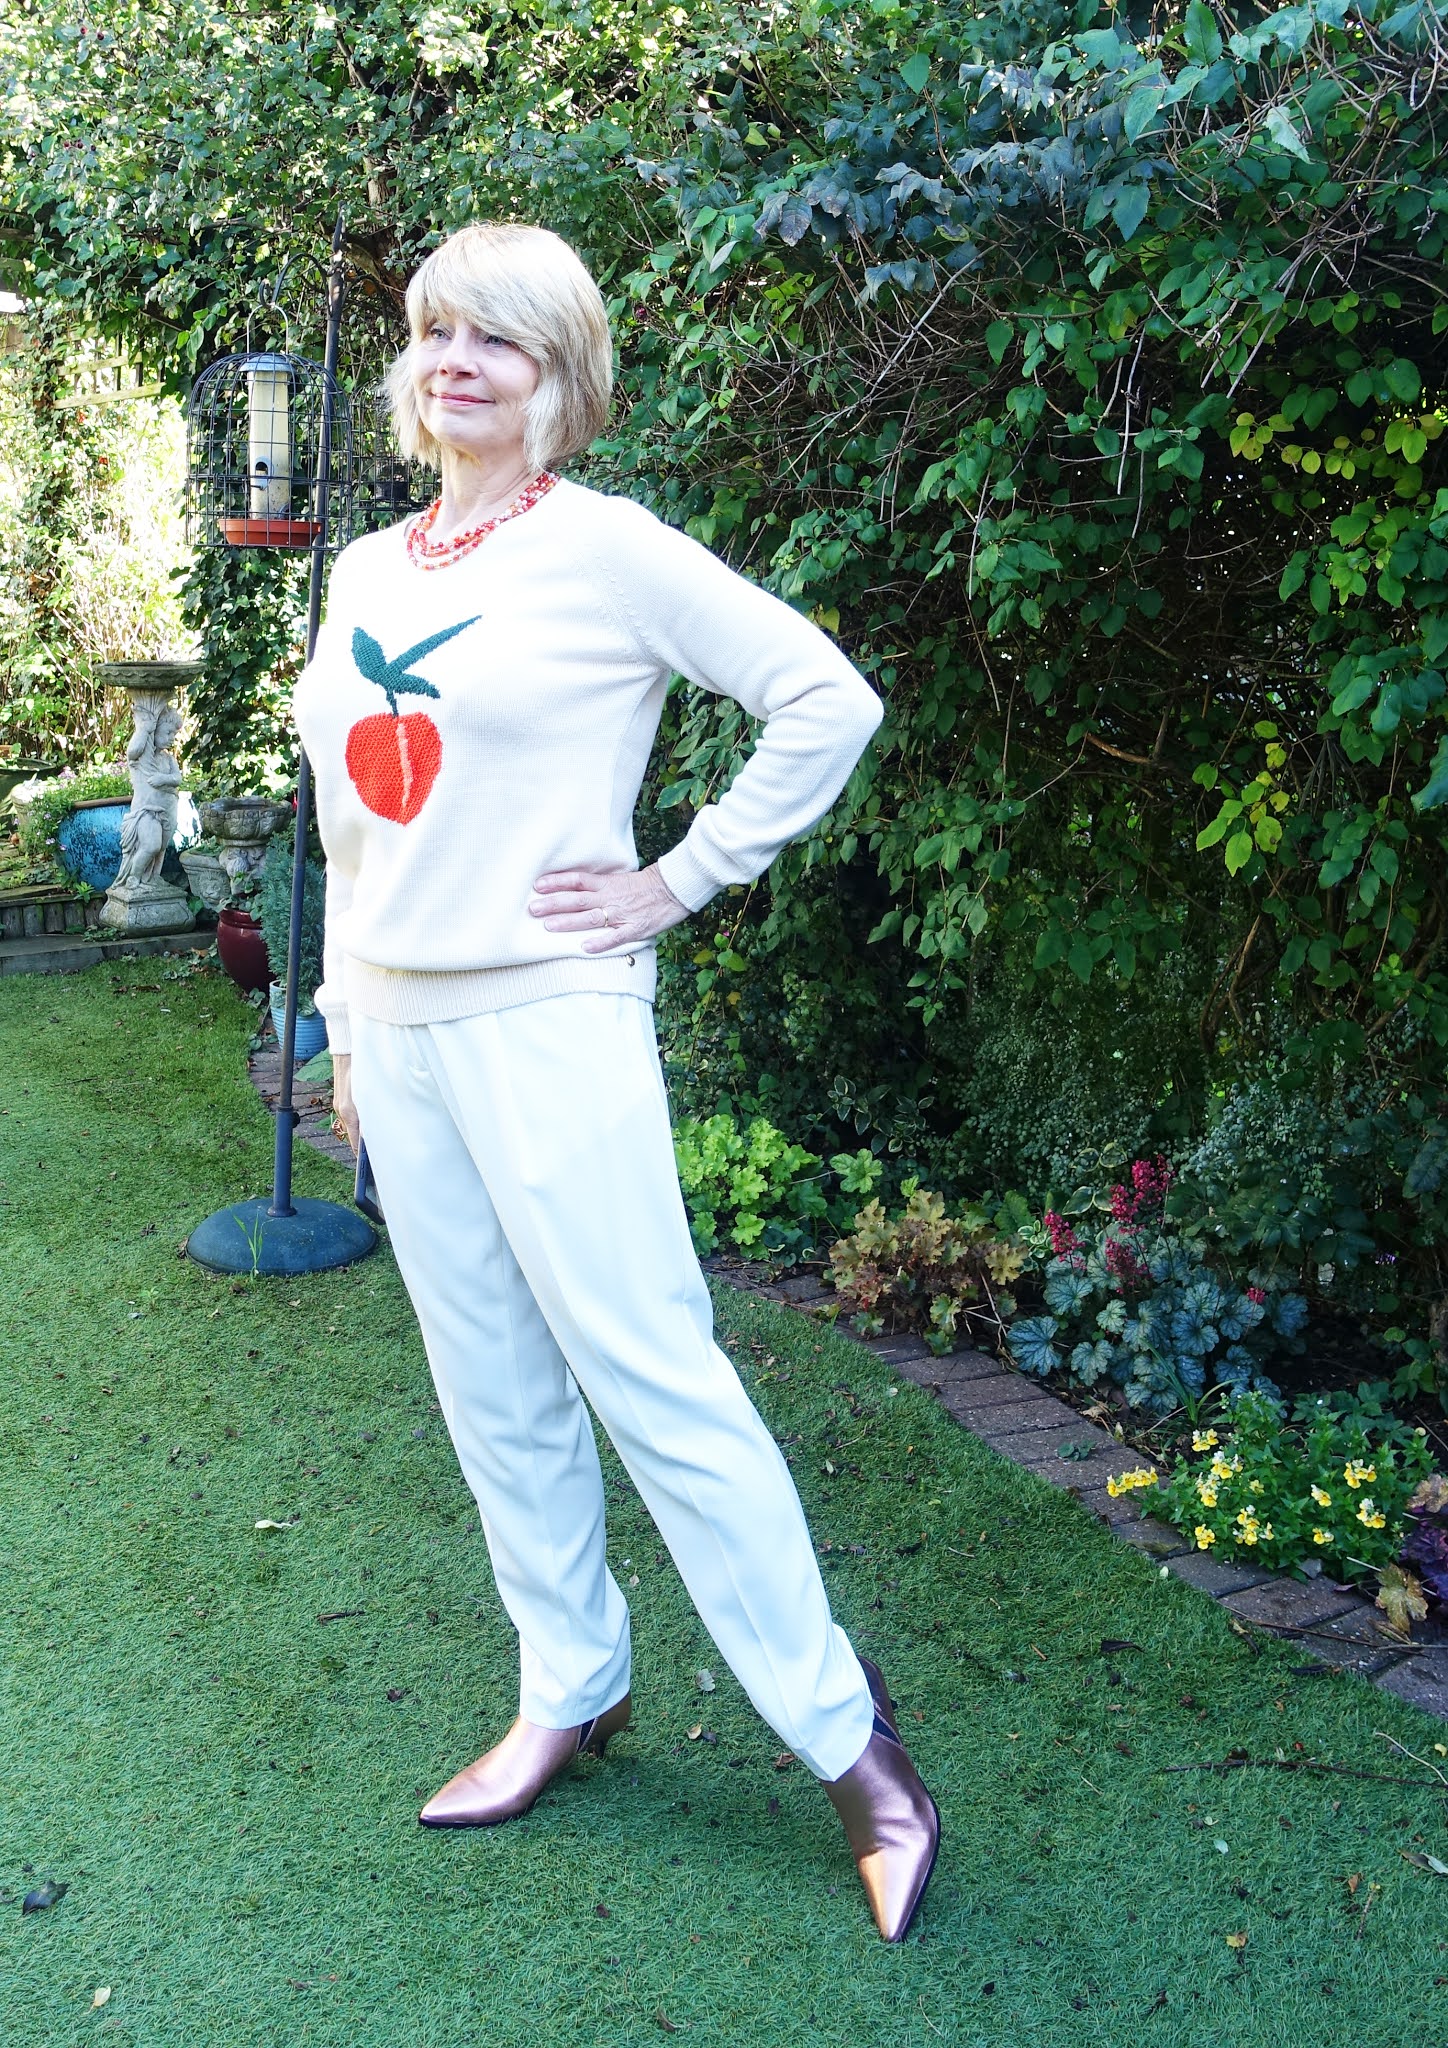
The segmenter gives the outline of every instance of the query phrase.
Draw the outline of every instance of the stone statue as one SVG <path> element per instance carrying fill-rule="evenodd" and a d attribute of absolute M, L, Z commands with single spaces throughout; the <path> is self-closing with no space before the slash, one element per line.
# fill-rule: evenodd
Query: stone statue
<path fill-rule="evenodd" d="M 172 749 L 183 720 L 163 676 L 136 664 L 136 678 L 125 680 L 136 723 L 126 753 L 133 794 L 121 831 L 121 865 L 101 913 L 101 925 L 133 933 L 168 933 L 192 929 L 194 922 L 184 890 L 162 878 L 162 866 L 175 832 L 181 773 Z"/>
<path fill-rule="evenodd" d="M 126 750 L 134 794 L 121 831 L 121 863 L 114 887 L 148 885 L 159 879 L 165 853 L 175 834 L 180 771 L 171 747 L 181 727 L 181 712 L 163 697 L 137 694 L 134 699 L 136 728 Z"/>

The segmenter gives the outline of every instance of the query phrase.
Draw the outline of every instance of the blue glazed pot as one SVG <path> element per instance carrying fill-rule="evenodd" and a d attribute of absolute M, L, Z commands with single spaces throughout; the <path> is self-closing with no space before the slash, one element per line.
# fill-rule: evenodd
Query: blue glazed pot
<path fill-rule="evenodd" d="M 73 879 L 97 891 L 108 890 L 117 877 L 121 862 L 121 826 L 129 806 L 127 798 L 84 803 L 62 820 L 57 832 L 57 849 L 62 866 Z"/>
<path fill-rule="evenodd" d="M 323 1050 L 328 1043 L 325 1017 L 315 1010 L 311 1015 L 298 1014 L 295 1027 L 294 1060 L 296 1064 L 304 1064 Z M 271 1016 L 279 1045 L 283 1035 L 285 998 L 282 986 L 273 982 L 270 986 L 269 1002 Z"/>

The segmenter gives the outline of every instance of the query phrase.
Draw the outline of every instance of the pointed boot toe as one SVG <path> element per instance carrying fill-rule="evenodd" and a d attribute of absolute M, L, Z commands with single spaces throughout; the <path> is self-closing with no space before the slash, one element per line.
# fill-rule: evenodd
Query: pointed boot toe
<path fill-rule="evenodd" d="M 876 1706 L 875 1728 L 862 1756 L 848 1772 L 825 1788 L 842 1821 L 879 1933 L 888 1943 L 903 1940 L 933 1873 L 940 1840 L 939 1812 L 902 1744 L 887 1691 L 877 1667 L 861 1659 Z"/>
<path fill-rule="evenodd" d="M 496 1825 L 528 1811 L 548 1784 L 583 1752 L 603 1756 L 610 1738 L 628 1725 L 632 1704 L 628 1695 L 590 1722 L 565 1730 L 544 1729 L 519 1717 L 501 1742 L 451 1779 L 420 1811 L 419 1821 L 428 1827 L 471 1827 Z"/>

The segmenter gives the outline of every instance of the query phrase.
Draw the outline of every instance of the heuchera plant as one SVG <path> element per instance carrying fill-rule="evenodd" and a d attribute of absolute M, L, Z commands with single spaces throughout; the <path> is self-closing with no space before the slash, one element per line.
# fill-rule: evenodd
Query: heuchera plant
<path fill-rule="evenodd" d="M 919 1332 L 936 1355 L 949 1353 L 960 1339 L 960 1323 L 971 1316 L 971 1305 L 984 1295 L 987 1305 L 983 1318 L 989 1330 L 999 1331 L 1001 1318 L 1014 1310 L 1014 1298 L 1005 1291 L 1027 1264 L 1027 1252 L 1000 1234 L 982 1209 L 970 1208 L 957 1217 L 947 1216 L 943 1197 L 908 1179 L 902 1183 L 903 1212 L 892 1218 L 876 1198 L 856 1215 L 854 1231 L 831 1248 L 831 1278 L 844 1306 L 853 1311 L 854 1326 L 867 1336 L 907 1329 Z"/>
<path fill-rule="evenodd" d="M 1268 1569 L 1292 1567 L 1317 1557 L 1336 1579 L 1353 1579 L 1384 1570 L 1398 1557 L 1413 1492 L 1432 1467 L 1424 1433 L 1387 1420 L 1381 1422 L 1327 1398 L 1301 1405 L 1290 1420 L 1282 1402 L 1251 1392 L 1235 1403 L 1224 1436 L 1210 1428 L 1193 1435 L 1194 1459 L 1183 1460 L 1159 1492 L 1160 1510 L 1204 1551 L 1223 1556 L 1248 1556 Z"/>
<path fill-rule="evenodd" d="M 755 1117 L 744 1130 L 730 1113 L 718 1113 L 706 1119 L 684 1119 L 673 1127 L 675 1156 L 696 1250 L 702 1257 L 714 1252 L 725 1238 L 745 1257 L 789 1257 L 808 1247 L 828 1207 L 821 1185 L 822 1160 L 801 1146 L 792 1143 L 765 1117 Z"/>
<path fill-rule="evenodd" d="M 1167 1223 L 1164 1210 L 1173 1175 L 1165 1159 L 1135 1161 L 1130 1181 L 1110 1189 L 1110 1220 L 1099 1226 L 1048 1211 L 1043 1221 L 1053 1246 L 1043 1289 L 1048 1314 L 1015 1322 L 1008 1333 L 1008 1347 L 1022 1369 L 1042 1376 L 1063 1369 L 1085 1386 L 1107 1379 L 1122 1387 L 1130 1405 L 1165 1413 L 1182 1407 L 1193 1421 L 1210 1386 L 1276 1392 L 1262 1370 L 1262 1356 L 1272 1339 L 1295 1339 L 1307 1317 L 1306 1302 L 1298 1295 L 1238 1285 L 1208 1267 L 1203 1248 L 1178 1236 Z"/>

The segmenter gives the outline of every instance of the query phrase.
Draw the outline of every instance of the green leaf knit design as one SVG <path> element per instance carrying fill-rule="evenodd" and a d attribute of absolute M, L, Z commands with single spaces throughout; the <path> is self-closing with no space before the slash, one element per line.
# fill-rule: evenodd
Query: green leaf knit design
<path fill-rule="evenodd" d="M 408 672 L 408 664 L 421 659 L 478 621 L 477 615 L 414 644 L 389 662 L 379 641 L 359 627 L 354 630 L 352 648 L 355 663 L 364 677 L 384 689 L 393 717 L 398 715 L 396 698 L 400 694 L 412 694 L 438 698 L 440 694 L 436 687 L 421 677 Z"/>

